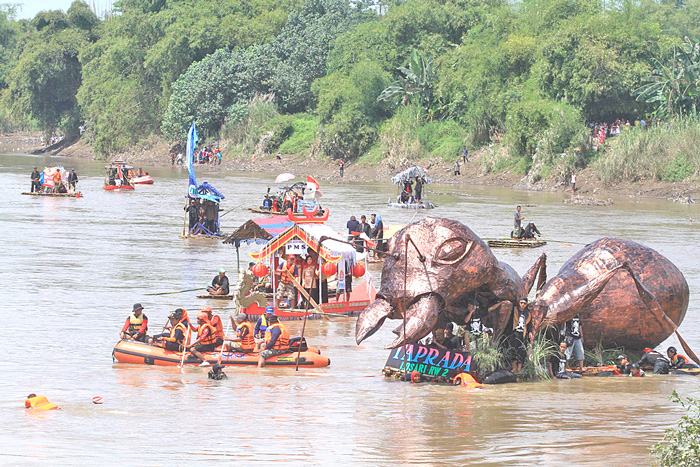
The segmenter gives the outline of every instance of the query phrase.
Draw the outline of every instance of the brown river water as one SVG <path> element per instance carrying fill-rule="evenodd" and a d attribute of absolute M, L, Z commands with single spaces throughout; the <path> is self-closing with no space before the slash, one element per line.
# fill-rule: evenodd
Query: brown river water
<path fill-rule="evenodd" d="M 585 378 L 581 380 L 512 384 L 473 391 L 442 385 L 416 385 L 386 380 L 379 374 L 389 353 L 382 346 L 394 339 L 389 324 L 358 347 L 354 340 L 354 318 L 309 321 L 305 335 L 331 359 L 331 367 L 316 370 L 228 368 L 228 381 L 208 381 L 206 369 L 136 366 L 112 363 L 111 351 L 133 303 L 141 301 L 150 320 L 150 332 L 158 332 L 173 308 L 195 309 L 204 304 L 194 292 L 156 296 L 146 294 L 205 286 L 222 266 L 231 271 L 236 267 L 235 248 L 219 242 L 180 240 L 187 175 L 185 168 L 149 169 L 157 183 L 139 187 L 132 193 L 109 193 L 102 191 L 102 163 L 29 156 L 0 155 L 0 226 L 2 233 L 3 332 L 0 341 L 0 416 L 6 429 L 0 435 L 0 464 L 93 465 L 97 464 L 180 465 L 223 463 L 317 465 L 652 465 L 648 450 L 684 412 L 667 398 L 674 389 L 683 395 L 697 395 L 700 380 L 687 376 L 652 376 L 645 378 Z M 520 192 L 502 188 L 429 186 L 429 191 L 464 193 L 429 197 L 438 207 L 429 214 L 461 220 L 484 238 L 509 234 L 515 204 L 535 204 L 522 210 L 549 237 L 582 244 L 573 247 L 551 242 L 543 248 L 528 250 L 495 249 L 496 255 L 523 274 L 542 252 L 547 252 L 550 278 L 582 245 L 605 235 L 635 240 L 660 251 L 681 269 L 691 288 L 690 306 L 679 332 L 698 353 L 700 349 L 700 253 L 700 205 L 680 205 L 665 201 L 619 198 L 609 207 L 567 206 L 561 202 L 566 195 Z M 323 204 L 331 209 L 330 225 L 341 231 L 350 215 L 381 213 L 386 224 L 407 224 L 416 213 L 385 207 L 386 200 L 397 193 L 391 184 L 338 185 L 322 182 Z M 222 218 L 222 230 L 230 232 L 253 216 L 246 208 L 259 204 L 267 186 L 274 187 L 274 174 L 222 173 L 198 167 L 198 182 L 209 181 L 227 196 L 221 208 L 232 211 Z M 29 190 L 31 167 L 58 164 L 77 168 L 83 199 L 36 198 L 19 194 Z M 61 411 L 31 412 L 23 408 L 24 397 L 32 391 L 63 407 Z M 242 264 L 247 264 L 252 247 L 241 249 Z M 292 333 L 301 331 L 301 321 L 289 322 Z M 104 405 L 92 405 L 92 396 L 103 396 Z M 371 268 L 378 285 L 380 269 L 375 265 Z M 658 348 L 678 343 L 672 337 Z"/>

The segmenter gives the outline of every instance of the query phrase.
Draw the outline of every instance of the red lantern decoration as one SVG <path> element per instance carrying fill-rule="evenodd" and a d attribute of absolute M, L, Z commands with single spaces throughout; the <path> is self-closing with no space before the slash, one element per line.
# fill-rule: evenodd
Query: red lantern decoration
<path fill-rule="evenodd" d="M 337 273 L 337 268 L 336 264 L 327 262 L 322 265 L 321 270 L 321 271 L 323 275 L 328 277 L 332 276 Z"/>
<path fill-rule="evenodd" d="M 352 276 L 358 278 L 364 276 L 365 272 L 366 272 L 364 264 L 358 263 L 352 267 Z"/>
<path fill-rule="evenodd" d="M 257 263 L 253 266 L 252 271 L 255 276 L 259 278 L 265 277 L 268 273 L 268 268 L 265 264 L 261 263 Z"/>

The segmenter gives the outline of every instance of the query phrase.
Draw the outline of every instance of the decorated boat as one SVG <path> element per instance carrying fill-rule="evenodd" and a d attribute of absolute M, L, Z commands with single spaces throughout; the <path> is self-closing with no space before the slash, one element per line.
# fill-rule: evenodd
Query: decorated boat
<path fill-rule="evenodd" d="M 483 238 L 490 248 L 531 248 L 540 247 L 546 245 L 548 241 L 534 238 L 530 239 L 522 239 L 503 237 L 505 238 Z"/>
<path fill-rule="evenodd" d="M 250 254 L 258 263 L 251 270 L 268 285 L 268 294 L 244 290 L 238 291 L 241 311 L 249 315 L 260 315 L 264 313 L 266 306 L 273 306 L 276 314 L 282 319 L 331 315 L 351 314 L 362 311 L 376 297 L 376 290 L 366 264 L 366 254 L 358 254 L 354 245 L 325 223 L 329 215 L 329 209 L 319 218 L 317 210 L 309 211 L 303 207 L 301 216 L 288 209 L 287 217 L 277 216 L 261 219 L 260 227 L 269 233 L 269 240 L 253 239 L 254 242 L 264 242 L 260 252 Z M 296 294 L 298 304 L 303 299 L 308 299 L 309 311 L 284 302 L 276 298 L 280 280 L 280 264 L 288 259 L 289 255 L 312 259 L 308 267 L 314 266 L 315 286 L 310 297 L 296 277 L 290 277 L 292 287 Z M 226 239 L 226 243 L 240 245 L 241 239 Z"/>
<path fill-rule="evenodd" d="M 198 141 L 195 124 L 193 122 L 188 132 L 186 156 L 186 163 L 189 174 L 189 180 L 185 208 L 183 230 L 180 238 L 209 239 L 220 239 L 226 236 L 220 231 L 220 203 L 226 197 L 213 186 L 206 181 L 198 185 L 195 174 L 193 161 L 194 155 L 194 149 Z"/>
<path fill-rule="evenodd" d="M 276 194 L 270 194 L 270 187 L 265 195 L 261 206 L 248 209 L 255 213 L 275 215 L 286 215 L 289 208 L 297 213 L 301 213 L 304 207 L 309 211 L 315 211 L 317 217 L 323 217 L 325 213 L 324 209 L 320 205 L 318 201 L 323 195 L 320 189 L 319 183 L 311 176 L 307 174 L 306 181 L 300 181 L 295 183 L 290 186 L 286 185 L 279 188 Z M 294 176 L 291 174 L 281 174 L 283 175 Z"/>
<path fill-rule="evenodd" d="M 105 167 L 105 171 L 104 190 L 109 191 L 134 191 L 134 186 L 131 181 L 129 174 L 133 174 L 133 166 L 128 165 L 125 161 L 118 159 Z"/>
<path fill-rule="evenodd" d="M 398 194 L 396 201 L 388 200 L 388 207 L 407 209 L 432 209 L 436 206 L 422 197 L 423 186 L 432 182 L 431 181 L 425 169 L 420 167 L 415 166 L 407 169 L 395 175 L 391 180 L 398 188 Z M 413 188 L 414 182 L 416 185 L 415 193 Z"/>
<path fill-rule="evenodd" d="M 191 355 L 187 355 L 183 361 L 181 352 L 170 351 L 156 345 L 133 341 L 121 340 L 115 346 L 112 353 L 113 359 L 120 363 L 153 365 L 158 366 L 177 366 L 181 364 L 192 366 L 199 365 L 203 361 Z M 268 358 L 265 362 L 265 367 L 296 367 L 298 358 L 300 367 L 325 367 L 330 365 L 330 359 L 319 354 L 318 349 L 310 347 L 306 351 L 290 350 L 290 352 Z M 259 353 L 241 353 L 224 351 L 221 355 L 221 366 L 253 366 L 258 364 Z M 220 351 L 203 353 L 208 363 L 215 364 L 219 359 Z"/>

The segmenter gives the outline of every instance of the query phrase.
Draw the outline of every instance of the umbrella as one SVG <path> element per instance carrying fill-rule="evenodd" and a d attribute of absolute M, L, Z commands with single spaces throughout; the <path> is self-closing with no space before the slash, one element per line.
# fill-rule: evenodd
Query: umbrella
<path fill-rule="evenodd" d="M 294 179 L 295 177 L 293 174 L 289 173 L 282 173 L 277 176 L 275 180 L 275 183 L 280 183 L 288 181 Z"/>

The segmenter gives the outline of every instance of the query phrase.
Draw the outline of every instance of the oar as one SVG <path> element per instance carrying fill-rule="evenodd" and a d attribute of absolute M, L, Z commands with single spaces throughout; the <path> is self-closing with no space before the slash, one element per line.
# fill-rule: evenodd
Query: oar
<path fill-rule="evenodd" d="M 186 347 L 189 343 L 190 337 L 190 326 L 188 321 L 187 331 L 187 335 L 185 337 L 183 347 L 182 355 L 181 359 L 180 366 L 181 373 L 184 372 L 184 363 L 185 355 L 187 351 Z"/>
<path fill-rule="evenodd" d="M 161 295 L 174 294 L 188 292 L 193 291 L 204 290 L 207 288 L 205 287 L 201 287 L 199 288 L 195 288 L 176 291 L 165 292 L 157 293 L 150 293 L 144 295 L 153 296 Z"/>
<path fill-rule="evenodd" d="M 228 211 L 227 211 L 223 214 L 222 214 L 218 217 L 220 218 L 233 211 L 238 208 L 233 208 L 235 209 L 232 209 Z"/>
<path fill-rule="evenodd" d="M 218 364 L 221 365 L 222 357 L 224 349 L 226 345 L 224 340 L 223 340 L 220 352 L 217 361 Z M 231 320 L 228 320 L 226 330 L 224 334 L 224 338 L 227 335 L 230 328 L 231 322 Z"/>
<path fill-rule="evenodd" d="M 552 241 L 557 242 L 563 244 L 567 246 L 574 246 L 573 244 L 564 242 L 562 241 L 556 240 L 547 236 L 539 235 L 539 237 Z"/>

